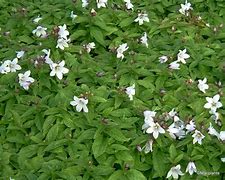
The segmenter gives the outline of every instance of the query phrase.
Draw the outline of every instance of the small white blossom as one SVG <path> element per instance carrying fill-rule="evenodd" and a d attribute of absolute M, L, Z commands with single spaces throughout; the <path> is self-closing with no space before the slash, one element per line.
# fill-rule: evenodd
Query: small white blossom
<path fill-rule="evenodd" d="M 50 72 L 50 76 L 55 76 L 55 75 L 61 80 L 63 78 L 63 74 L 65 74 L 69 72 L 69 71 L 68 69 L 64 67 L 65 63 L 64 59 L 63 61 L 61 61 L 58 65 L 57 63 L 53 63 L 50 67 L 52 71 Z"/>
<path fill-rule="evenodd" d="M 8 61 L 9 61 L 11 60 L 8 60 L 4 61 L 4 62 L 0 67 L 0 73 L 2 74 L 6 74 L 10 72 L 10 69 Z"/>
<path fill-rule="evenodd" d="M 21 66 L 16 63 L 18 63 L 18 59 L 16 58 L 15 57 L 12 61 L 8 60 L 7 59 L 4 63 L 7 68 L 8 66 L 7 73 L 10 72 L 16 72 L 17 70 L 21 70 Z"/>
<path fill-rule="evenodd" d="M 197 169 L 194 162 L 189 162 L 186 169 L 186 172 L 189 172 L 190 175 L 194 174 L 192 173 L 197 173 Z"/>
<path fill-rule="evenodd" d="M 222 160 L 220 161 L 225 162 L 225 157 L 220 159 Z"/>
<path fill-rule="evenodd" d="M 159 56 L 159 61 L 160 63 L 164 63 L 168 61 L 168 57 L 166 56 L 161 56 L 160 58 Z"/>
<path fill-rule="evenodd" d="M 63 50 L 66 48 L 64 47 L 69 47 L 68 43 L 70 40 L 69 39 L 59 38 L 57 41 L 56 49 L 57 48 L 61 48 L 59 49 Z"/>
<path fill-rule="evenodd" d="M 95 43 L 94 42 L 90 42 L 92 43 L 88 43 L 87 45 L 84 45 L 85 48 L 88 53 L 91 53 L 89 52 L 93 49 L 95 49 Z"/>
<path fill-rule="evenodd" d="M 73 11 L 71 11 L 70 16 L 72 19 L 73 20 L 78 16 L 76 15 L 75 15 Z"/>
<path fill-rule="evenodd" d="M 219 138 L 219 134 L 214 128 L 210 122 L 210 127 L 208 129 L 209 132 L 207 132 L 211 135 L 215 136 Z"/>
<path fill-rule="evenodd" d="M 22 86 L 25 90 L 28 90 L 30 85 L 30 84 L 34 82 L 34 80 L 31 76 L 30 78 L 30 72 L 31 74 L 30 70 L 26 71 L 24 74 L 20 73 L 18 75 L 19 79 L 19 83 L 21 87 Z"/>
<path fill-rule="evenodd" d="M 185 58 L 186 59 L 187 59 L 191 56 L 186 53 L 186 49 L 183 50 L 179 50 L 179 53 L 177 55 L 177 62 L 183 62 L 181 63 L 186 64 Z"/>
<path fill-rule="evenodd" d="M 37 24 L 37 23 L 43 18 L 39 16 L 34 19 L 33 18 L 33 22 Z"/>
<path fill-rule="evenodd" d="M 45 53 L 45 58 L 44 56 L 45 62 L 46 63 L 50 65 L 50 68 L 53 63 L 52 59 L 50 57 L 50 50 L 51 52 L 50 48 L 49 50 L 44 49 L 41 51 Z"/>
<path fill-rule="evenodd" d="M 152 123 L 152 125 L 145 131 L 149 134 L 152 134 L 153 132 L 153 136 L 156 140 L 158 138 L 159 134 L 159 133 L 163 133 L 161 134 L 165 133 L 165 130 L 157 123 Z"/>
<path fill-rule="evenodd" d="M 156 113 L 157 112 L 153 111 L 146 110 L 145 112 L 144 110 L 144 115 L 145 119 L 143 120 L 148 121 L 154 122 L 153 117 L 155 117 Z"/>
<path fill-rule="evenodd" d="M 148 14 L 144 13 L 139 13 L 138 16 L 134 21 L 139 23 L 139 25 L 143 25 L 144 22 L 149 22 Z"/>
<path fill-rule="evenodd" d="M 172 118 L 177 114 L 177 113 L 174 108 L 168 113 L 171 119 Z"/>
<path fill-rule="evenodd" d="M 140 39 L 141 43 L 144 44 L 148 49 L 148 40 L 147 33 L 145 31 L 144 34 Z"/>
<path fill-rule="evenodd" d="M 67 36 L 69 35 L 69 30 L 68 32 L 67 27 L 65 23 L 63 26 L 58 26 L 59 30 L 58 33 L 59 39 L 63 38 L 63 39 L 67 40 Z"/>
<path fill-rule="evenodd" d="M 32 31 L 32 33 L 36 35 L 38 37 L 45 37 L 47 35 L 46 30 L 48 29 L 41 26 L 38 26 L 37 28 Z"/>
<path fill-rule="evenodd" d="M 217 108 L 218 108 L 222 107 L 222 103 L 220 101 L 219 103 L 220 96 L 221 95 L 217 94 L 212 98 L 208 97 L 206 97 L 207 102 L 204 106 L 204 108 L 212 110 L 210 111 L 212 112 L 216 112 Z"/>
<path fill-rule="evenodd" d="M 153 146 L 152 148 L 153 142 L 153 140 L 151 139 L 149 140 L 148 140 L 145 146 L 144 153 L 145 151 L 145 155 L 146 154 L 150 152 L 153 152 Z"/>
<path fill-rule="evenodd" d="M 87 7 L 89 3 L 88 0 L 82 0 L 82 6 L 83 8 Z"/>
<path fill-rule="evenodd" d="M 190 124 L 187 124 L 185 128 L 186 128 L 187 132 L 186 133 L 194 131 L 196 126 L 194 121 L 192 120 L 188 123 Z"/>
<path fill-rule="evenodd" d="M 195 130 L 195 133 L 191 136 L 195 139 L 193 139 L 193 143 L 194 145 L 197 141 L 198 143 L 199 144 L 201 145 L 202 144 L 202 140 L 206 137 L 200 132 L 201 131 Z"/>
<path fill-rule="evenodd" d="M 23 57 L 25 52 L 26 51 L 16 51 L 17 57 L 19 59 Z"/>
<path fill-rule="evenodd" d="M 181 4 L 181 8 L 179 10 L 180 13 L 186 16 L 189 16 L 189 10 L 192 10 L 191 3 L 188 3 L 187 0 L 185 2 L 185 4 Z"/>
<path fill-rule="evenodd" d="M 179 175 L 181 176 L 184 175 L 181 171 L 181 168 L 180 163 L 179 165 L 172 167 L 169 171 L 166 178 L 168 178 L 172 176 L 174 179 L 178 179 Z"/>
<path fill-rule="evenodd" d="M 129 11 L 129 9 L 133 9 L 133 5 L 130 0 L 124 0 L 124 2 L 126 3 L 126 7 Z"/>
<path fill-rule="evenodd" d="M 117 58 L 119 58 L 123 59 L 124 57 L 123 53 L 129 48 L 127 45 L 127 43 L 123 43 L 125 44 L 119 45 L 119 47 L 117 49 Z"/>
<path fill-rule="evenodd" d="M 97 8 L 106 7 L 107 3 L 108 0 L 96 0 L 97 4 Z"/>
<path fill-rule="evenodd" d="M 207 82 L 207 78 L 202 79 L 204 80 L 198 80 L 199 84 L 198 82 L 198 86 L 199 90 L 203 92 L 204 94 L 206 89 L 207 90 L 209 87 L 206 83 Z"/>
<path fill-rule="evenodd" d="M 88 112 L 87 103 L 88 105 L 88 99 L 80 98 L 79 98 L 75 96 L 74 97 L 74 101 L 72 101 L 69 103 L 73 106 L 76 106 L 76 110 L 79 112 L 83 109 L 84 112 Z"/>
<path fill-rule="evenodd" d="M 169 64 L 169 68 L 172 69 L 176 70 L 180 69 L 180 64 L 178 64 L 178 61 L 175 61 Z"/>
<path fill-rule="evenodd" d="M 127 87 L 125 93 L 126 91 L 126 93 L 132 102 L 133 98 L 134 94 L 135 96 L 135 84 L 134 84 L 131 86 Z"/>
<path fill-rule="evenodd" d="M 210 110 L 209 113 L 213 115 L 211 116 L 212 118 L 215 122 L 216 123 L 218 124 L 218 120 L 220 119 L 220 114 L 217 112 Z"/>
<path fill-rule="evenodd" d="M 221 131 L 219 135 L 219 138 L 223 141 L 225 141 L 225 131 Z"/>

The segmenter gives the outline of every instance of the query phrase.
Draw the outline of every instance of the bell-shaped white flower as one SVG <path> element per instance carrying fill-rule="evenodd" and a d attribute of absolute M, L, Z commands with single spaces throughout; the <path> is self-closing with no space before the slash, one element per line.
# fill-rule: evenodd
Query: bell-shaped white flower
<path fill-rule="evenodd" d="M 63 78 L 63 74 L 65 74 L 69 72 L 69 69 L 68 69 L 64 67 L 65 63 L 64 59 L 63 61 L 61 61 L 58 65 L 57 63 L 53 63 L 50 67 L 52 71 L 50 72 L 50 76 L 55 76 L 55 74 L 58 78 L 59 79 L 61 80 Z"/>
<path fill-rule="evenodd" d="M 45 37 L 47 35 L 46 30 L 48 29 L 41 26 L 38 26 L 37 28 L 32 31 L 32 33 L 36 35 L 38 37 Z"/>
<path fill-rule="evenodd" d="M 190 124 L 187 124 L 185 128 L 186 128 L 187 132 L 186 130 L 186 133 L 194 131 L 196 127 L 194 120 L 192 120 L 188 123 Z"/>
<path fill-rule="evenodd" d="M 146 131 L 146 133 L 151 134 L 153 134 L 153 136 L 156 140 L 158 138 L 159 134 L 159 133 L 163 133 L 161 134 L 165 133 L 165 130 L 157 123 L 152 123 L 152 124 Z"/>
<path fill-rule="evenodd" d="M 90 53 L 92 49 L 95 49 L 95 43 L 94 42 L 90 42 L 92 43 L 88 43 L 87 45 L 84 45 L 85 49 L 86 49 L 87 53 Z"/>
<path fill-rule="evenodd" d="M 23 57 L 25 53 L 25 51 L 16 51 L 17 57 L 19 59 Z"/>
<path fill-rule="evenodd" d="M 179 65 L 178 61 L 175 61 L 169 64 L 169 68 L 172 69 L 176 70 L 180 69 L 180 63 Z"/>
<path fill-rule="evenodd" d="M 206 89 L 207 90 L 209 87 L 206 83 L 207 83 L 207 78 L 202 79 L 204 80 L 198 80 L 198 86 L 199 90 L 203 92 L 204 94 Z"/>
<path fill-rule="evenodd" d="M 133 5 L 130 0 L 125 0 L 123 1 L 127 4 L 125 4 L 127 9 L 129 10 L 130 9 L 134 10 L 133 9 Z"/>
<path fill-rule="evenodd" d="M 144 44 L 148 49 L 148 40 L 147 33 L 145 31 L 144 34 L 140 39 L 141 43 Z"/>
<path fill-rule="evenodd" d="M 87 103 L 88 105 L 88 99 L 80 98 L 79 98 L 75 96 L 74 95 L 74 100 L 69 103 L 73 106 L 76 106 L 76 110 L 79 112 L 83 109 L 84 112 L 88 112 Z"/>
<path fill-rule="evenodd" d="M 108 0 L 96 0 L 97 4 L 97 8 L 106 7 L 107 3 Z"/>
<path fill-rule="evenodd" d="M 45 58 L 45 63 L 49 64 L 50 68 L 53 63 L 52 59 L 50 58 L 50 54 L 51 50 L 50 49 L 46 50 L 48 49 L 44 49 L 41 51 L 45 53 L 44 60 Z"/>
<path fill-rule="evenodd" d="M 134 94 L 135 96 L 135 84 L 134 84 L 131 86 L 127 87 L 125 93 L 126 91 L 126 93 L 132 102 L 133 98 Z"/>
<path fill-rule="evenodd" d="M 160 63 L 164 63 L 168 61 L 168 57 L 166 56 L 161 56 L 160 58 L 159 56 L 159 61 Z"/>
<path fill-rule="evenodd" d="M 18 75 L 19 79 L 19 83 L 21 87 L 22 86 L 25 90 L 28 90 L 30 85 L 30 84 L 34 82 L 34 80 L 31 76 L 30 78 L 30 72 L 31 74 L 30 70 L 26 71 L 24 74 L 20 73 Z"/>
<path fill-rule="evenodd" d="M 16 63 L 18 63 L 18 59 L 16 58 L 15 57 L 12 61 L 8 60 L 7 59 L 4 63 L 6 67 L 8 67 L 7 71 L 10 72 L 16 72 L 17 70 L 21 70 L 21 66 Z"/>
<path fill-rule="evenodd" d="M 67 39 L 68 34 L 69 36 L 69 30 L 68 32 L 67 27 L 65 23 L 63 26 L 58 26 L 59 30 L 58 33 L 59 39 L 64 38 L 62 39 Z"/>
<path fill-rule="evenodd" d="M 216 112 L 217 109 L 221 107 L 222 107 L 222 103 L 219 101 L 220 97 L 219 93 L 218 95 L 217 93 L 213 98 L 207 97 L 206 98 L 207 102 L 204 106 L 204 108 L 212 110 L 210 111 L 212 112 Z"/>
<path fill-rule="evenodd" d="M 225 162 L 225 157 L 221 158 L 221 161 L 224 162 Z"/>
<path fill-rule="evenodd" d="M 43 18 L 39 16 L 34 19 L 33 18 L 33 22 L 37 24 L 37 23 Z"/>
<path fill-rule="evenodd" d="M 225 141 L 225 131 L 221 131 L 219 135 L 219 138 L 223 141 Z"/>
<path fill-rule="evenodd" d="M 186 16 L 189 16 L 189 10 L 192 10 L 191 3 L 188 3 L 187 0 L 185 2 L 185 4 L 181 4 L 181 8 L 179 10 L 180 13 Z"/>
<path fill-rule="evenodd" d="M 186 53 L 187 50 L 185 49 L 183 50 L 179 50 L 179 53 L 177 55 L 177 62 L 183 62 L 181 63 L 186 64 L 186 59 L 187 59 L 191 56 Z"/>
<path fill-rule="evenodd" d="M 88 6 L 89 2 L 88 0 L 82 0 L 82 7 L 84 8 Z"/>
<path fill-rule="evenodd" d="M 138 16 L 134 21 L 139 23 L 139 25 L 143 25 L 145 21 L 146 22 L 149 22 L 148 14 L 144 13 L 139 13 Z"/>
<path fill-rule="evenodd" d="M 214 128 L 210 122 L 210 127 L 208 129 L 208 133 L 211 135 L 215 136 L 219 138 L 220 135 L 219 134 Z"/>
<path fill-rule="evenodd" d="M 66 48 L 64 47 L 69 47 L 68 42 L 71 40 L 68 39 L 60 38 L 57 40 L 57 44 L 56 48 L 61 48 L 59 49 L 63 50 Z"/>
<path fill-rule="evenodd" d="M 145 146 L 144 150 L 145 154 L 150 153 L 148 152 L 153 152 L 153 145 L 152 147 L 153 143 L 153 140 L 151 139 L 149 140 L 148 140 Z"/>
<path fill-rule="evenodd" d="M 193 139 L 193 143 L 194 145 L 197 141 L 198 143 L 199 144 L 201 145 L 202 144 L 202 140 L 206 137 L 200 132 L 201 131 L 195 130 L 195 133 L 192 135 Z"/>
<path fill-rule="evenodd" d="M 129 48 L 127 45 L 127 43 L 123 43 L 125 44 L 119 45 L 119 47 L 117 49 L 117 58 L 119 58 L 123 59 L 124 57 L 123 53 Z"/>
<path fill-rule="evenodd" d="M 153 111 L 146 110 L 145 112 L 144 110 L 144 115 L 145 119 L 144 120 L 144 125 L 143 123 L 142 128 L 143 132 L 144 132 L 150 127 L 154 125 L 154 119 L 153 118 L 155 117 L 156 113 L 157 112 Z"/>
<path fill-rule="evenodd" d="M 70 16 L 72 19 L 73 20 L 77 17 L 76 13 L 75 15 L 73 11 L 71 11 Z"/>
<path fill-rule="evenodd" d="M 197 173 L 197 169 L 194 162 L 189 162 L 186 169 L 186 172 L 189 172 L 190 175 L 193 175 L 193 173 Z"/>
<path fill-rule="evenodd" d="M 181 167 L 179 163 L 178 165 L 171 168 L 167 174 L 167 177 L 165 178 L 168 178 L 172 176 L 174 179 L 178 179 L 179 175 L 181 176 L 184 175 L 181 171 Z"/>

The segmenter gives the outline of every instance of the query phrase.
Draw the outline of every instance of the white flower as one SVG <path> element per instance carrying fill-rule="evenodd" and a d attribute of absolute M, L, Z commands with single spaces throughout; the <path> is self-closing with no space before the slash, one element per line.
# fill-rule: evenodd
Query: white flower
<path fill-rule="evenodd" d="M 192 174 L 197 172 L 197 169 L 194 162 L 189 162 L 186 169 L 186 172 L 190 172 L 189 173 L 191 176 Z"/>
<path fill-rule="evenodd" d="M 117 49 L 117 58 L 119 58 L 123 59 L 124 57 L 123 53 L 129 48 L 127 45 L 127 43 L 123 43 L 125 44 L 119 45 L 119 47 Z"/>
<path fill-rule="evenodd" d="M 69 36 L 69 30 L 68 32 L 67 27 L 65 23 L 63 26 L 58 26 L 59 30 L 58 32 L 59 38 L 59 39 L 64 38 L 66 41 L 67 39 L 68 34 Z"/>
<path fill-rule="evenodd" d="M 126 91 L 126 93 L 129 97 L 132 102 L 133 98 L 134 94 L 135 96 L 135 84 L 134 84 L 131 86 L 127 87 L 125 93 Z"/>
<path fill-rule="evenodd" d="M 191 3 L 188 3 L 187 0 L 185 2 L 185 4 L 181 4 L 181 8 L 179 10 L 180 13 L 186 16 L 190 15 L 189 14 L 189 12 L 187 11 L 192 10 Z"/>
<path fill-rule="evenodd" d="M 185 128 L 186 128 L 187 132 L 186 133 L 194 131 L 196 126 L 194 121 L 192 120 L 188 123 L 190 124 L 187 124 Z"/>
<path fill-rule="evenodd" d="M 17 57 L 19 59 L 23 57 L 25 52 L 26 51 L 16 51 Z"/>
<path fill-rule="evenodd" d="M 19 83 L 21 87 L 22 86 L 25 90 L 28 90 L 30 85 L 30 84 L 34 82 L 34 79 L 31 77 L 29 77 L 31 72 L 30 71 L 31 70 L 26 71 L 24 74 L 20 73 L 18 75 L 19 79 Z"/>
<path fill-rule="evenodd" d="M 207 132 L 211 135 L 215 136 L 219 138 L 220 135 L 219 134 L 214 128 L 210 122 L 210 127 L 208 129 L 209 132 Z"/>
<path fill-rule="evenodd" d="M 73 20 L 78 16 L 76 15 L 75 15 L 73 11 L 71 11 L 70 16 L 72 19 Z"/>
<path fill-rule="evenodd" d="M 153 136 L 156 140 L 158 138 L 159 134 L 159 133 L 163 133 L 161 134 L 165 133 L 165 130 L 157 123 L 152 123 L 152 125 L 145 131 L 149 134 L 153 133 Z"/>
<path fill-rule="evenodd" d="M 18 59 L 16 58 L 14 58 L 13 61 L 7 60 L 4 62 L 5 66 L 7 66 L 8 67 L 7 72 L 16 72 L 17 70 L 21 70 L 21 66 L 16 63 L 18 63 Z"/>
<path fill-rule="evenodd" d="M 179 140 L 180 139 L 181 139 L 185 137 L 185 131 L 183 130 L 184 128 L 184 123 L 183 121 L 179 119 L 179 117 L 175 115 L 174 118 L 174 122 L 169 126 L 168 130 L 167 130 L 172 138 L 176 139 L 177 136 Z"/>
<path fill-rule="evenodd" d="M 144 44 L 148 49 L 148 42 L 147 33 L 145 31 L 144 34 L 140 39 L 142 44 Z"/>
<path fill-rule="evenodd" d="M 52 59 L 50 57 L 50 50 L 51 52 L 50 48 L 49 50 L 44 49 L 41 51 L 45 53 L 45 58 L 44 56 L 45 62 L 46 63 L 50 65 L 50 68 L 53 63 Z"/>
<path fill-rule="evenodd" d="M 76 106 L 76 110 L 79 112 L 83 109 L 84 112 L 88 112 L 87 103 L 88 105 L 88 99 L 80 98 L 79 98 L 75 96 L 74 97 L 74 101 L 72 101 L 69 103 L 73 106 Z"/>
<path fill-rule="evenodd" d="M 154 122 L 153 117 L 155 117 L 156 113 L 157 112 L 153 111 L 146 110 L 145 112 L 144 110 L 144 115 L 145 119 L 143 120 L 147 121 L 151 121 Z"/>
<path fill-rule="evenodd" d="M 166 178 L 168 178 L 172 176 L 174 179 L 178 179 L 179 175 L 181 176 L 184 175 L 181 171 L 180 169 L 181 169 L 180 163 L 179 165 L 172 167 L 169 171 Z"/>
<path fill-rule="evenodd" d="M 90 53 L 91 50 L 95 48 L 95 43 L 94 42 L 90 42 L 92 43 L 88 43 L 87 45 L 84 45 L 85 48 L 88 53 Z"/>
<path fill-rule="evenodd" d="M 64 67 L 65 63 L 64 59 L 63 61 L 61 61 L 58 65 L 57 63 L 53 63 L 50 67 L 52 71 L 50 72 L 50 76 L 55 76 L 55 75 L 61 80 L 63 78 L 63 74 L 65 74 L 69 72 L 69 71 L 68 69 Z"/>
<path fill-rule="evenodd" d="M 174 108 L 168 113 L 171 119 L 172 118 L 177 114 L 177 113 Z"/>
<path fill-rule="evenodd" d="M 211 116 L 212 118 L 215 122 L 216 123 L 218 123 L 218 121 L 220 118 L 220 114 L 217 112 L 210 110 L 209 113 L 213 115 Z"/>
<path fill-rule="evenodd" d="M 106 7 L 107 3 L 107 0 L 96 0 L 97 4 L 97 8 Z"/>
<path fill-rule="evenodd" d="M 152 152 L 153 152 L 153 146 L 152 148 L 153 142 L 153 140 L 151 139 L 149 140 L 148 140 L 145 146 L 144 152 L 147 154 L 147 153 Z"/>
<path fill-rule="evenodd" d="M 225 141 L 225 131 L 221 131 L 219 135 L 219 138 L 223 141 Z"/>
<path fill-rule="evenodd" d="M 10 60 L 6 60 L 0 67 L 0 73 L 2 74 L 6 74 L 10 72 L 10 69 L 8 61 L 12 62 Z"/>
<path fill-rule="evenodd" d="M 149 22 L 148 14 L 144 13 L 139 13 L 138 16 L 134 21 L 139 23 L 139 25 L 141 25 L 145 22 Z"/>
<path fill-rule="evenodd" d="M 175 61 L 171 63 L 170 62 L 169 67 L 170 69 L 174 69 L 175 70 L 180 69 L 180 64 L 176 63 L 179 61 Z"/>
<path fill-rule="evenodd" d="M 222 103 L 220 101 L 219 103 L 220 96 L 221 95 L 217 94 L 212 98 L 208 97 L 206 97 L 207 102 L 204 106 L 204 108 L 209 109 L 211 109 L 211 112 L 216 112 L 217 108 L 218 108 L 222 107 Z"/>
<path fill-rule="evenodd" d="M 220 159 L 222 160 L 220 161 L 225 162 L 225 157 Z"/>
<path fill-rule="evenodd" d="M 60 38 L 57 40 L 57 44 L 56 48 L 60 48 L 60 49 L 64 50 L 65 47 L 69 47 L 68 42 L 71 40 L 68 39 Z"/>
<path fill-rule="evenodd" d="M 198 143 L 199 144 L 201 145 L 202 144 L 202 140 L 206 137 L 200 132 L 201 131 L 195 130 L 195 133 L 191 136 L 195 139 L 193 139 L 193 143 L 194 145 L 197 141 Z"/>
<path fill-rule="evenodd" d="M 129 9 L 133 9 L 133 4 L 129 1 L 131 0 L 124 0 L 125 4 L 126 2 L 126 7 L 129 11 Z"/>
<path fill-rule="evenodd" d="M 199 84 L 198 82 L 198 86 L 199 90 L 203 92 L 204 94 L 206 89 L 207 90 L 209 87 L 206 83 L 207 82 L 207 78 L 202 79 L 204 80 L 198 80 Z"/>
<path fill-rule="evenodd" d="M 183 62 L 181 63 L 186 64 L 185 58 L 186 59 L 188 59 L 190 56 L 186 53 L 186 49 L 182 50 L 179 50 L 179 53 L 177 55 L 177 62 Z"/>
<path fill-rule="evenodd" d="M 159 61 L 160 63 L 164 63 L 168 61 L 168 57 L 166 56 L 161 56 L 160 58 L 159 56 Z"/>
<path fill-rule="evenodd" d="M 41 26 L 38 26 L 37 28 L 32 31 L 32 33 L 36 35 L 38 37 L 45 37 L 47 35 L 46 30 L 48 29 Z"/>
<path fill-rule="evenodd" d="M 37 24 L 37 23 L 43 18 L 39 16 L 34 19 L 33 18 L 33 22 Z"/>
<path fill-rule="evenodd" d="M 87 7 L 89 3 L 88 0 L 82 0 L 82 6 L 83 8 Z"/>

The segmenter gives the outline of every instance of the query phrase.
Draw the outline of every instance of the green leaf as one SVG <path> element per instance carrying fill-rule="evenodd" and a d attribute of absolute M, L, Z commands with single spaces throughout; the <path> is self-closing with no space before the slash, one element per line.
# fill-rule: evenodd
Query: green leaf
<path fill-rule="evenodd" d="M 101 134 L 99 133 L 95 135 L 95 138 L 92 146 L 92 150 L 95 158 L 96 158 L 103 154 L 104 153 L 105 153 L 107 145 L 107 139 Z"/>
<path fill-rule="evenodd" d="M 92 37 L 99 43 L 103 46 L 105 46 L 105 42 L 103 33 L 102 32 L 98 27 L 94 26 L 92 27 L 90 27 L 90 33 L 91 37 Z"/>
<path fill-rule="evenodd" d="M 127 176 L 129 180 L 147 180 L 147 178 L 139 171 L 135 169 L 131 169 L 126 173 L 126 177 Z"/>
<path fill-rule="evenodd" d="M 115 128 L 111 128 L 107 130 L 106 133 L 111 137 L 118 141 L 125 142 L 123 141 L 128 141 L 129 139 L 130 138 L 126 138 L 122 132 L 121 129 Z"/>

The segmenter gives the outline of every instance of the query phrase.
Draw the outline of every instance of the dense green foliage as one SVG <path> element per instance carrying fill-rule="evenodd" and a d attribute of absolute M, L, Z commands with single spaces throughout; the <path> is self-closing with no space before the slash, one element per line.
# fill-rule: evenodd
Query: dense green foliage
<path fill-rule="evenodd" d="M 0 75 L 0 179 L 32 180 L 63 179 L 69 180 L 80 179 L 140 180 L 149 179 L 165 179 L 169 170 L 177 164 L 181 164 L 181 170 L 184 174 L 180 179 L 221 179 L 225 170 L 225 163 L 220 160 L 225 157 L 225 148 L 224 141 L 207 133 L 210 122 L 218 132 L 225 130 L 225 109 L 222 107 L 217 110 L 219 114 L 219 122 L 215 123 L 208 110 L 203 106 L 207 103 L 206 98 L 220 93 L 220 102 L 225 106 L 225 99 L 223 95 L 225 91 L 225 30 L 223 25 L 225 18 L 225 0 L 190 0 L 193 9 L 188 16 L 179 13 L 180 5 L 184 1 L 168 0 L 130 0 L 134 6 L 133 10 L 127 10 L 123 0 L 108 0 L 106 8 L 97 8 L 96 1 L 91 0 L 87 7 L 83 9 L 81 0 L 0 0 L 0 55 L 1 65 L 5 60 L 16 58 L 16 51 L 24 50 L 26 54 L 17 61 L 22 69 L 18 71 Z M 172 138 L 166 130 L 172 123 L 172 118 L 166 121 L 164 116 L 174 108 L 178 113 L 180 118 L 186 125 L 193 118 L 197 128 L 205 136 L 201 145 L 197 143 L 193 144 L 193 132 L 187 134 L 185 138 L 179 139 Z M 145 119 L 142 113 L 146 110 L 157 111 L 155 119 L 167 132 L 161 135 L 156 139 L 141 129 Z M 51 71 L 48 64 L 44 62 L 42 49 L 51 49 L 50 57 L 55 62 L 65 61 L 65 67 L 70 70 L 61 80 L 56 77 L 49 75 Z M 56 48 L 58 27 L 67 24 L 70 41 L 65 49 Z M 190 58 L 176 70 L 169 68 L 169 64 L 176 60 L 178 51 L 186 48 Z M 28 91 L 22 88 L 18 81 L 18 73 L 23 73 L 27 70 L 31 70 L 31 76 L 35 81 L 30 86 Z M 78 111 L 70 104 L 74 96 L 81 97 L 88 99 L 88 113 Z M 39 24 L 47 29 L 48 36 L 44 38 L 37 37 L 32 32 Z M 191 176 L 185 172 L 187 164 L 193 160 L 200 174 L 195 173 Z M 149 21 L 141 25 L 134 21 L 140 12 L 148 13 Z M 117 58 L 117 47 L 126 42 L 130 49 L 124 51 L 124 59 Z M 198 88 L 198 80 L 207 78 L 208 88 L 204 94 Z M 131 101 L 126 93 L 126 88 L 135 84 L 136 93 Z M 149 140 L 153 139 L 153 151 L 145 153 L 143 148 Z M 88 54 L 83 45 L 91 42 L 95 42 L 96 47 Z M 148 38 L 148 48 L 139 41 L 146 31 Z M 164 55 L 168 57 L 168 61 L 164 63 L 159 63 L 159 57 Z M 73 20 L 70 16 L 71 10 L 78 16 Z M 39 16 L 43 18 L 36 24 L 32 21 Z M 97 11 L 91 13 L 92 7 Z"/>

